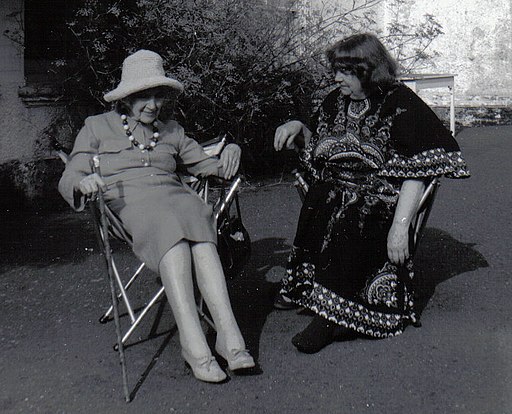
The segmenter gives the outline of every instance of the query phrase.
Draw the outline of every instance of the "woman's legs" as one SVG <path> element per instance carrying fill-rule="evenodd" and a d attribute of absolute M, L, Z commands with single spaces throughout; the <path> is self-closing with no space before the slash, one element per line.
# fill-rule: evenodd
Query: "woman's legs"
<path fill-rule="evenodd" d="M 205 242 L 192 244 L 185 240 L 178 243 L 165 254 L 160 263 L 160 275 L 178 327 L 183 356 L 192 367 L 194 374 L 197 378 L 205 381 L 216 382 L 222 381 L 225 377 L 212 356 L 204 335 L 199 319 L 194 296 L 192 270 L 196 272 L 197 283 L 209 309 L 218 330 L 216 349 L 227 361 L 231 370 L 254 367 L 254 360 L 245 349 L 245 343 L 237 324 L 231 307 L 221 263 L 214 244 Z"/>
<path fill-rule="evenodd" d="M 192 258 L 198 286 L 212 316 L 218 332 L 217 337 L 217 343 L 222 349 L 229 350 L 241 350 L 245 349 L 245 343 L 233 313 L 226 285 L 225 278 L 221 263 L 215 245 L 208 242 L 200 242 L 191 245 Z"/>
<path fill-rule="evenodd" d="M 182 348 L 190 355 L 195 358 L 199 358 L 207 356 L 211 356 L 211 352 L 206 341 L 199 319 L 194 296 L 191 255 L 190 246 L 188 241 L 182 240 L 168 251 L 161 260 L 160 265 L 160 275 L 168 300 L 170 304 L 178 327 L 180 342 Z"/>

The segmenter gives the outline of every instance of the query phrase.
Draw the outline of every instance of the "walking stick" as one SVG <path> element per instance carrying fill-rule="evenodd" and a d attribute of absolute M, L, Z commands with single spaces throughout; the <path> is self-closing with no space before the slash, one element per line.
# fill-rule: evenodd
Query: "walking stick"
<path fill-rule="evenodd" d="M 97 194 L 99 205 L 100 217 L 102 236 L 105 252 L 105 257 L 107 264 L 112 301 L 119 356 L 122 370 L 123 388 L 126 403 L 131 401 L 128 388 L 127 373 L 124 351 L 124 346 L 122 340 L 117 296 L 114 281 L 112 261 L 110 245 L 108 233 L 108 224 L 105 211 L 105 203 L 101 189 L 100 189 Z M 97 174 L 101 177 L 100 164 L 99 156 L 93 156 L 93 172 Z"/>

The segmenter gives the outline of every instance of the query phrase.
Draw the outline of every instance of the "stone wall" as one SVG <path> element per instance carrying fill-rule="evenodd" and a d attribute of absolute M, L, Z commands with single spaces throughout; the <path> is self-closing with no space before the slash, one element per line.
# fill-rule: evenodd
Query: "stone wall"
<path fill-rule="evenodd" d="M 440 53 L 434 63 L 421 70 L 426 72 L 455 74 L 455 99 L 457 123 L 465 126 L 492 123 L 499 124 L 512 122 L 511 112 L 512 98 L 512 0 L 432 0 L 427 2 L 420 0 L 410 0 L 409 18 L 412 22 L 427 13 L 434 15 L 437 21 L 441 23 L 443 32 L 432 44 L 432 49 Z M 449 95 L 438 90 L 426 90 L 419 93 L 431 105 L 444 107 L 448 105 Z"/>
<path fill-rule="evenodd" d="M 455 103 L 457 110 L 457 123 L 465 125 L 488 123 L 511 123 L 512 87 L 512 0 L 403 0 L 405 6 L 401 14 L 402 24 L 411 25 L 420 22 L 425 14 L 431 14 L 442 26 L 443 33 L 434 40 L 429 50 L 439 54 L 432 62 L 421 67 L 417 72 L 426 73 L 447 73 L 455 75 Z M 387 26 L 392 18 L 391 6 L 397 3 L 393 0 L 383 0 L 374 7 L 377 33 L 387 34 Z M 450 96 L 447 90 L 439 89 L 421 90 L 419 94 L 432 106 L 444 108 L 449 105 Z M 352 0 L 311 0 L 312 7 L 323 5 L 327 1 L 337 3 L 346 7 L 353 4 Z M 356 0 L 354 4 L 361 4 L 365 0 Z"/>
<path fill-rule="evenodd" d="M 23 103 L 18 93 L 25 85 L 23 61 L 23 48 L 17 41 L 23 41 L 20 25 L 23 14 L 23 2 L 19 0 L 1 0 L 0 5 L 0 33 L 4 34 L 0 38 L 0 83 L 0 105 L 3 113 L 0 119 L 0 131 L 2 131 L 0 141 L 0 164 L 12 160 L 28 162 L 36 156 L 38 147 L 38 139 L 57 109 L 46 106 L 29 107 Z"/>
<path fill-rule="evenodd" d="M 62 204 L 56 190 L 56 183 L 62 167 L 62 162 L 45 147 L 40 145 L 42 134 L 58 111 L 59 107 L 37 104 L 41 99 L 39 93 L 31 105 L 19 95 L 26 88 L 24 72 L 23 39 L 23 0 L 1 0 L 0 6 L 0 105 L 2 112 L 0 119 L 0 208 L 16 211 L 28 208 L 51 207 Z"/>

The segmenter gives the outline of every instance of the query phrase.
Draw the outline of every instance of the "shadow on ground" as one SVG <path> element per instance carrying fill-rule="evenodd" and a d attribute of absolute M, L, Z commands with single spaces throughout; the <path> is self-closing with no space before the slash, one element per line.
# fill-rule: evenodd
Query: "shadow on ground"
<path fill-rule="evenodd" d="M 481 253 L 474 249 L 475 243 L 463 243 L 455 239 L 449 234 L 437 228 L 425 228 L 419 248 L 414 260 L 415 266 L 415 282 L 416 304 L 417 309 L 420 314 L 425 308 L 433 294 L 437 285 L 455 276 L 481 268 L 489 266 L 488 262 Z"/>
<path fill-rule="evenodd" d="M 279 269 L 278 276 L 283 276 L 290 247 L 283 238 L 266 238 L 254 242 L 252 246 L 252 256 L 244 272 L 230 283 L 233 307 L 238 316 L 240 327 L 246 335 L 247 345 L 257 357 L 262 330 L 269 315 L 273 310 L 273 302 L 279 286 L 278 280 L 269 280 L 268 274 L 273 269 Z M 425 228 L 423 236 L 415 260 L 416 275 L 415 280 L 416 306 L 419 314 L 424 310 L 439 284 L 455 276 L 481 268 L 490 266 L 482 254 L 475 249 L 473 243 L 464 243 L 457 240 L 447 233 L 437 228 Z"/>
<path fill-rule="evenodd" d="M 286 263 L 290 247 L 284 238 L 265 238 L 252 242 L 251 257 L 243 272 L 238 276 L 229 281 L 229 286 L 233 309 L 237 317 L 238 322 L 242 331 L 245 335 L 245 339 L 248 347 L 257 359 L 259 355 L 259 344 L 262 331 L 268 316 L 273 310 L 273 303 L 278 287 L 278 283 L 274 281 L 269 281 L 267 275 L 274 268 L 283 268 Z"/>
<path fill-rule="evenodd" d="M 80 214 L 72 212 L 68 213 L 38 214 L 5 214 L 3 230 L 0 234 L 0 245 L 2 250 L 0 268 L 3 272 L 6 267 L 23 266 L 45 267 L 54 264 L 78 263 L 86 258 L 84 253 L 92 249 L 96 250 L 97 242 L 93 225 L 89 214 L 85 213 Z"/>

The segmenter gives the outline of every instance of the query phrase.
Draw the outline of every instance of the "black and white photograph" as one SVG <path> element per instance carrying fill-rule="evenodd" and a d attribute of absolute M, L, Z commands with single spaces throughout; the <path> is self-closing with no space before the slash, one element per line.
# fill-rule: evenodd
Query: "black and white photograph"
<path fill-rule="evenodd" d="M 512 230 L 510 209 L 512 205 L 512 0 L 1 0 L 0 5 L 0 210 L 3 220 L 0 243 L 0 414 L 154 413 L 361 414 L 512 414 Z"/>

